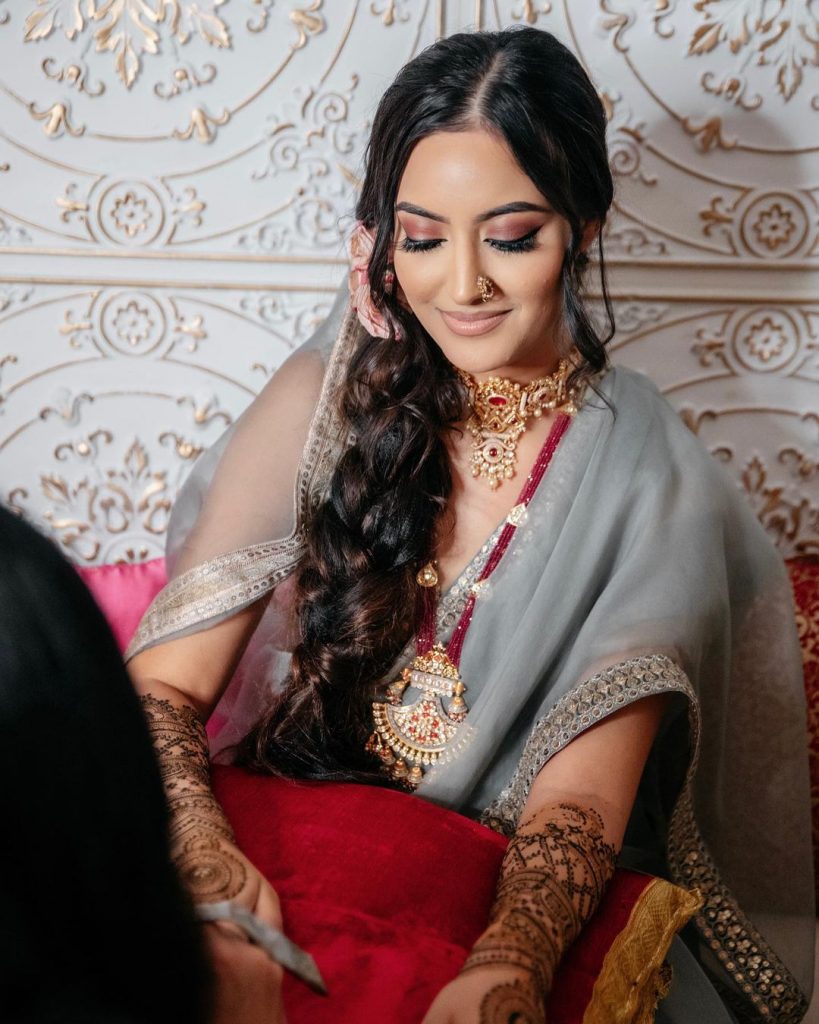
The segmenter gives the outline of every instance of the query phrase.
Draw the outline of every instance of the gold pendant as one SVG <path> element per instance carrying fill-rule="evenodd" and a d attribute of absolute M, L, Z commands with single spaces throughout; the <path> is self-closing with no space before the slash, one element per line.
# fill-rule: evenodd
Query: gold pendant
<path fill-rule="evenodd" d="M 474 420 L 470 420 L 469 427 L 474 437 L 470 462 L 473 477 L 478 478 L 483 477 L 487 479 L 490 489 L 494 490 L 506 479 L 511 479 L 515 474 L 515 468 L 517 461 L 517 442 L 523 430 L 522 426 L 506 435 L 490 433 L 478 426 Z"/>
<path fill-rule="evenodd" d="M 418 585 L 424 588 L 430 588 L 438 585 L 438 576 L 434 562 L 429 562 L 420 569 L 416 576 L 416 581 Z"/>
<path fill-rule="evenodd" d="M 378 754 L 392 778 L 403 781 L 412 789 L 422 781 L 424 770 L 440 759 L 468 711 L 463 695 L 466 688 L 442 644 L 436 644 L 428 653 L 418 656 L 387 689 L 387 701 L 373 703 L 375 730 L 367 745 L 369 750 Z M 405 706 L 400 703 L 404 692 L 410 685 L 421 691 L 418 700 Z M 449 699 L 448 708 L 444 707 L 444 699 Z"/>

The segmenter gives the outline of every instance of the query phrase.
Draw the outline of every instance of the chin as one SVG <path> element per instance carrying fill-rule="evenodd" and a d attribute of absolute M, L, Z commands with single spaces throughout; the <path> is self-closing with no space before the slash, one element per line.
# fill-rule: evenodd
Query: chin
<path fill-rule="evenodd" d="M 473 340 L 472 345 L 456 346 L 449 346 L 443 349 L 445 355 L 455 367 L 473 376 L 478 375 L 486 376 L 495 375 L 510 377 L 514 377 L 514 369 L 517 361 L 513 352 L 494 350 L 490 352 L 485 350 L 481 351 Z"/>

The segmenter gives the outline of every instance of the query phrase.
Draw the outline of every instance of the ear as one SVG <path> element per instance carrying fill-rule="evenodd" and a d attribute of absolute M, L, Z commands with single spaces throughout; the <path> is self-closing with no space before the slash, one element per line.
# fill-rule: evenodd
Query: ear
<path fill-rule="evenodd" d="M 391 264 L 391 270 L 393 274 L 393 278 L 392 293 L 395 299 L 406 309 L 411 312 L 411 308 L 402 289 L 393 265 Z"/>
<path fill-rule="evenodd" d="M 581 238 L 580 251 L 584 253 L 594 243 L 602 223 L 598 220 L 589 220 L 584 226 Z"/>

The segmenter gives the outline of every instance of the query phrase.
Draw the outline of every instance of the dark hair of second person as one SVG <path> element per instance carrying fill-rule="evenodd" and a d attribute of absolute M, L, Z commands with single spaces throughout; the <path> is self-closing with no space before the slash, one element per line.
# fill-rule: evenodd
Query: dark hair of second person
<path fill-rule="evenodd" d="M 0 846 L 0 1014 L 8 1022 L 85 1021 L 205 1024 L 212 979 L 192 910 L 169 859 L 166 801 L 150 738 L 138 703 L 105 620 L 77 574 L 47 539 L 0 507 L 0 775 L 3 780 L 0 810 L 4 839 Z"/>

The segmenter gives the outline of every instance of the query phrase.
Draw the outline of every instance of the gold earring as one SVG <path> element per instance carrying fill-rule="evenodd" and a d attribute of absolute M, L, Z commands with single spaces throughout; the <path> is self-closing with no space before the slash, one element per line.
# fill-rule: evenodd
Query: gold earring
<path fill-rule="evenodd" d="M 477 287 L 479 291 L 482 302 L 490 301 L 494 296 L 494 284 L 491 279 L 480 274 L 477 279 Z"/>

